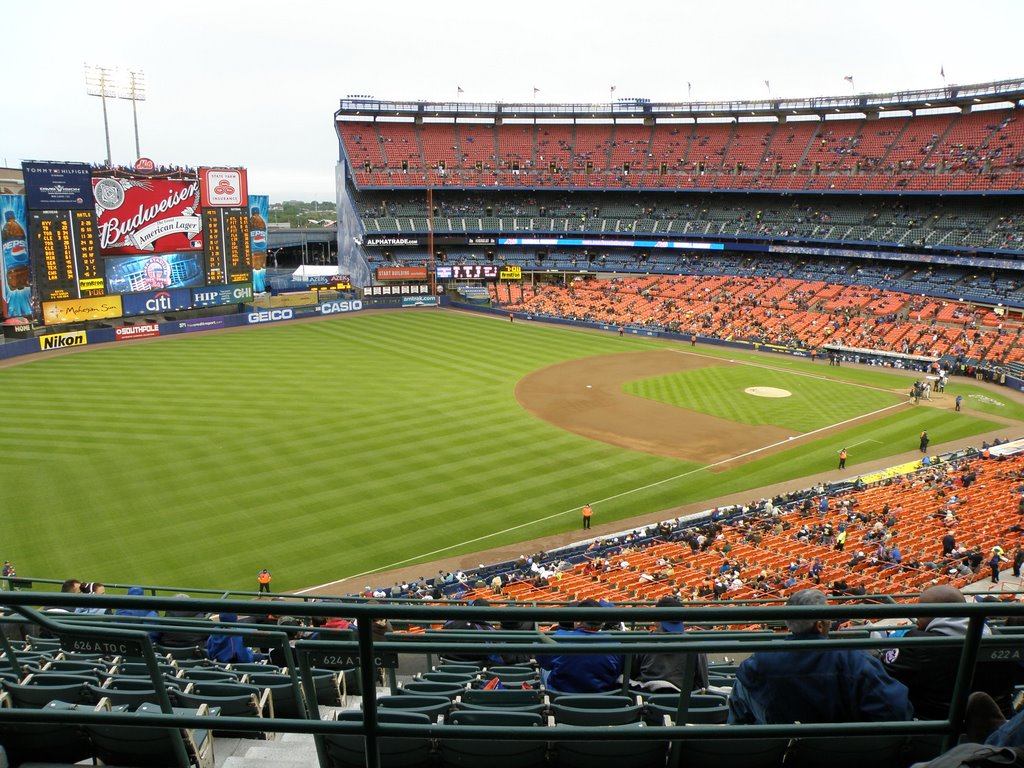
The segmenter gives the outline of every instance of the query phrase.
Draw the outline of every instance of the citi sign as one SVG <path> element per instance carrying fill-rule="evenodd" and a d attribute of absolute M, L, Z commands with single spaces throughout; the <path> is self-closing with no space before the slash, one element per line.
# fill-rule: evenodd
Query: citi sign
<path fill-rule="evenodd" d="M 360 310 L 364 307 L 362 301 L 358 300 L 350 301 L 334 301 L 324 302 L 319 305 L 318 310 L 321 314 L 329 314 L 351 312 Z"/>
<path fill-rule="evenodd" d="M 289 308 L 284 308 L 280 309 L 275 309 L 252 312 L 247 315 L 247 324 L 258 324 L 262 323 L 293 319 L 294 315 L 293 309 Z"/>
<path fill-rule="evenodd" d="M 164 292 L 158 292 L 144 302 L 144 306 L 146 310 L 150 312 L 167 311 L 171 310 L 173 307 L 170 293 Z"/>

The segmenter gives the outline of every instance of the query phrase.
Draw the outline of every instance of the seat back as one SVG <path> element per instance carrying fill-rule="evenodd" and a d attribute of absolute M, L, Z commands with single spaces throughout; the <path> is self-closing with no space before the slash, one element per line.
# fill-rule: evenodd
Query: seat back
<path fill-rule="evenodd" d="M 406 683 L 399 688 L 399 694 L 408 695 L 422 695 L 445 696 L 451 700 L 462 693 L 467 690 L 467 686 L 449 683 L 445 683 L 429 681 L 418 681 L 414 680 Z"/>
<path fill-rule="evenodd" d="M 541 713 L 546 711 L 548 707 L 548 700 L 544 692 L 538 689 L 525 690 L 521 689 L 495 690 L 471 689 L 461 694 L 456 700 L 455 705 L 458 710 L 476 710 L 483 709 L 487 710 L 502 709 Z"/>
<path fill-rule="evenodd" d="M 379 708 L 412 712 L 419 712 L 427 715 L 433 722 L 437 721 L 438 716 L 447 714 L 452 706 L 452 701 L 445 696 L 411 695 L 397 695 L 393 696 L 384 696 L 376 700 Z"/>
<path fill-rule="evenodd" d="M 551 710 L 556 722 L 560 724 L 584 726 L 604 726 L 621 725 L 640 722 L 643 710 L 642 706 L 628 696 L 605 696 L 575 695 L 560 697 L 551 703 Z"/>
<path fill-rule="evenodd" d="M 275 673 L 257 673 L 249 675 L 249 684 L 269 691 L 273 706 L 274 716 L 282 718 L 296 718 L 300 719 L 305 717 L 304 707 L 300 707 L 299 703 L 296 699 L 296 690 L 290 675 Z M 298 692 L 301 696 L 301 685 Z"/>
<path fill-rule="evenodd" d="M 432 671 L 428 671 L 421 674 L 418 678 L 420 680 L 445 683 L 460 685 L 469 685 L 478 677 L 477 673 L 459 673 Z"/>
<path fill-rule="evenodd" d="M 451 725 L 468 726 L 507 726 L 534 727 L 538 732 L 538 739 L 518 736 L 504 739 L 476 739 L 448 738 L 443 735 L 437 740 L 443 765 L 461 768 L 540 768 L 546 764 L 548 730 L 542 714 L 507 710 L 466 710 L 453 712 L 446 721 Z"/>
<path fill-rule="evenodd" d="M 229 691 L 217 690 L 211 692 L 168 690 L 172 703 L 179 707 L 194 709 L 206 704 L 210 709 L 217 708 L 224 717 L 264 718 L 265 714 L 260 697 L 253 686 L 239 685 L 240 691 L 231 695 L 214 695 L 218 693 L 230 693 Z M 237 738 L 250 738 L 265 739 L 268 734 L 264 731 L 228 731 L 217 729 L 213 735 Z"/>
<path fill-rule="evenodd" d="M 538 726 L 545 727 L 545 720 L 542 714 L 500 709 L 498 710 L 458 710 L 452 713 L 446 718 L 446 722 L 452 725 L 500 726 L 518 726 L 523 727 Z"/>
<path fill-rule="evenodd" d="M 112 706 L 121 707 L 126 707 L 131 711 L 135 711 L 140 705 L 157 701 L 157 693 L 151 686 L 135 688 L 106 687 L 88 684 L 87 689 L 93 704 L 99 703 L 104 698 L 109 700 Z"/>
<path fill-rule="evenodd" d="M 13 683 L 5 680 L 0 681 L 0 685 L 9 696 L 14 707 L 21 708 L 41 709 L 52 701 L 60 701 L 72 704 L 91 703 L 91 698 L 87 688 L 90 683 L 95 684 L 97 680 L 85 678 L 77 681 L 61 684 L 38 684 L 33 682 L 26 684 Z"/>
<path fill-rule="evenodd" d="M 906 741 L 906 737 L 900 736 L 870 736 L 819 737 L 815 738 L 799 738 L 793 740 L 786 755 L 786 768 L 818 768 L 826 764 L 830 768 L 859 768 L 863 766 L 872 766 L 872 768 L 895 768 L 902 764 L 901 757 Z"/>
<path fill-rule="evenodd" d="M 432 764 L 432 741 L 426 737 L 414 736 L 410 737 L 382 737 L 378 739 L 378 750 L 381 768 L 417 768 Z M 363 768 L 366 764 L 365 737 L 360 735 L 338 734 L 326 734 L 324 741 L 330 768 Z M 377 714 L 379 722 L 430 725 L 430 718 L 422 713 L 382 708 Z M 337 713 L 336 720 L 342 722 L 361 721 L 363 717 L 362 711 L 346 710 Z"/>
<path fill-rule="evenodd" d="M 315 697 L 317 704 L 325 706 L 340 706 L 342 702 L 342 696 L 339 682 L 340 674 L 334 671 L 313 668 L 311 672 L 313 680 Z"/>
<path fill-rule="evenodd" d="M 727 700 L 721 696 L 692 694 L 689 699 L 687 711 L 684 722 L 690 724 L 723 724 L 727 722 L 728 714 Z M 669 716 L 675 723 L 678 714 L 680 694 L 657 694 L 647 697 L 645 704 L 645 721 L 652 725 L 663 723 L 664 716 Z"/>
<path fill-rule="evenodd" d="M 212 738 L 206 730 L 195 731 L 170 727 L 110 725 L 102 724 L 86 725 L 86 730 L 93 745 L 96 757 L 107 765 L 156 766 L 162 767 L 172 765 L 174 761 L 174 740 L 182 740 L 191 763 L 201 768 L 213 768 Z M 148 703 L 140 706 L 135 712 L 143 715 L 160 714 L 159 705 Z M 193 709 L 174 709 L 176 715 L 194 715 L 198 712 Z"/>
<path fill-rule="evenodd" d="M 665 765 L 668 746 L 668 740 L 655 738 L 641 741 L 601 739 L 581 741 L 558 741 L 556 735 L 554 745 L 554 763 L 562 768 L 621 768 L 626 765 L 630 768 L 661 768 Z M 640 728 L 651 731 L 652 737 L 657 737 L 657 729 L 648 727 L 642 723 L 633 723 L 614 726 L 620 728 Z M 718 768 L 723 768 L 729 764 L 723 764 Z M 596 723 L 582 723 L 587 726 Z"/>
<path fill-rule="evenodd" d="M 730 768 L 779 768 L 786 753 L 788 738 L 738 739 L 727 739 L 686 740 L 675 743 L 675 748 L 680 750 L 680 765 L 684 765 L 688 768 L 722 768 L 726 765 Z"/>
<path fill-rule="evenodd" d="M 92 744 L 81 727 L 70 724 L 42 724 L 18 722 L 0 723 L 0 744 L 12 766 L 28 761 L 49 763 L 72 764 L 93 757 Z M 65 711 L 91 707 L 91 704 L 79 704 L 61 701 L 51 701 L 41 708 L 46 710 Z"/>

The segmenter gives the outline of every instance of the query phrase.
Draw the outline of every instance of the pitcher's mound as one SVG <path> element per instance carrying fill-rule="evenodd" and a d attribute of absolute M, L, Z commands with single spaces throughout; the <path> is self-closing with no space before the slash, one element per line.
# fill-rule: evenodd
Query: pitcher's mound
<path fill-rule="evenodd" d="M 782 398 L 791 396 L 791 392 L 787 390 L 773 387 L 756 386 L 747 388 L 743 391 L 749 395 L 760 397 L 773 398 Z"/>

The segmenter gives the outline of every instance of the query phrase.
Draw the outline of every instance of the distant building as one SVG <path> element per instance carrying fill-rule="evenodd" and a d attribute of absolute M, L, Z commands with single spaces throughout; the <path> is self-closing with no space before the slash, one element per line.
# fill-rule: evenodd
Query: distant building
<path fill-rule="evenodd" d="M 23 174 L 21 168 L 12 168 L 0 167 L 0 194 L 4 194 L 23 195 L 25 191 L 24 187 Z"/>

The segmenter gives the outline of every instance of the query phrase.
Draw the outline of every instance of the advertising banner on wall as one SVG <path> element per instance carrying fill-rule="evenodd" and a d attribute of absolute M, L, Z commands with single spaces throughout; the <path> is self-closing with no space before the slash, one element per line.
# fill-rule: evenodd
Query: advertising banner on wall
<path fill-rule="evenodd" d="M 84 346 L 88 344 L 87 332 L 83 331 L 76 331 L 67 333 L 42 335 L 39 338 L 40 347 L 41 351 L 56 350 L 78 346 Z"/>
<path fill-rule="evenodd" d="M 242 285 L 206 287 L 192 291 L 192 303 L 195 308 L 247 302 L 253 300 L 253 289 L 251 284 L 242 284 Z"/>
<path fill-rule="evenodd" d="M 32 315 L 31 296 L 31 271 L 29 263 L 26 212 L 26 197 L 18 195 L 0 195 L 0 214 L 2 221 L 0 228 L 0 246 L 2 250 L 2 274 L 0 281 L 2 290 L 3 312 L 4 317 L 28 317 Z"/>
<path fill-rule="evenodd" d="M 115 329 L 115 339 L 119 341 L 143 338 L 155 337 L 160 335 L 160 326 L 157 324 L 142 324 L 140 325 L 128 325 L 121 327 Z"/>
<path fill-rule="evenodd" d="M 246 207 L 248 197 L 247 186 L 247 175 L 244 169 L 231 169 L 199 168 L 199 176 L 201 195 L 201 200 L 203 207 Z"/>
<path fill-rule="evenodd" d="M 128 316 L 184 310 L 191 308 L 191 291 L 184 289 L 172 289 L 146 293 L 128 294 L 121 296 L 123 311 L 123 315 Z"/>
<path fill-rule="evenodd" d="M 266 292 L 266 270 L 268 241 L 267 222 L 269 218 L 269 196 L 263 195 L 249 195 L 249 228 L 253 267 L 253 288 L 256 293 Z"/>
<path fill-rule="evenodd" d="M 201 255 L 197 253 L 169 253 L 144 256 L 107 257 L 104 262 L 107 291 L 112 294 L 141 292 L 175 288 L 187 288 L 203 285 L 204 281 Z"/>
<path fill-rule="evenodd" d="M 427 279 L 427 268 L 424 266 L 410 266 L 408 267 L 381 267 L 376 269 L 376 280 L 423 280 Z"/>
<path fill-rule="evenodd" d="M 65 301 L 43 302 L 42 307 L 43 322 L 47 325 L 81 322 L 119 317 L 122 313 L 121 296 L 107 296 L 105 297 L 74 299 Z"/>
<path fill-rule="evenodd" d="M 91 210 L 93 205 L 90 167 L 84 163 L 40 162 L 24 162 L 22 167 L 28 206 L 32 210 Z"/>
<path fill-rule="evenodd" d="M 203 250 L 202 224 L 199 214 L 199 183 L 197 178 L 173 179 L 159 179 L 118 175 L 114 176 L 94 177 L 92 182 L 99 233 L 99 247 L 103 255 L 161 253 L 179 251 Z"/>

